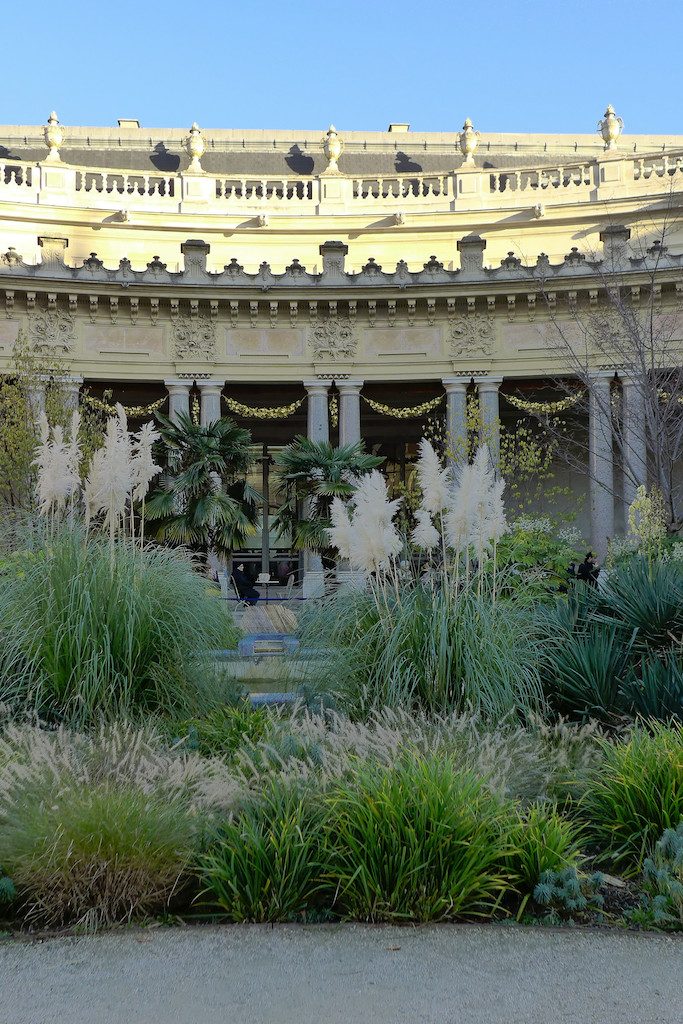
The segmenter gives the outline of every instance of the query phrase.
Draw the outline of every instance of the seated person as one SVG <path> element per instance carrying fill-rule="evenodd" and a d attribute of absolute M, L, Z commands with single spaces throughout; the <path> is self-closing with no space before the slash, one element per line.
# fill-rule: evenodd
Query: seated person
<path fill-rule="evenodd" d="M 597 581 L 600 570 L 597 561 L 597 556 L 590 550 L 586 555 L 584 562 L 581 562 L 576 570 L 576 575 L 578 579 L 592 586 L 597 586 Z"/>
<path fill-rule="evenodd" d="M 255 588 L 251 579 L 246 573 L 244 563 L 239 563 L 237 567 L 233 567 L 232 576 L 235 586 L 240 597 L 249 605 L 255 605 L 260 597 L 259 593 Z"/>

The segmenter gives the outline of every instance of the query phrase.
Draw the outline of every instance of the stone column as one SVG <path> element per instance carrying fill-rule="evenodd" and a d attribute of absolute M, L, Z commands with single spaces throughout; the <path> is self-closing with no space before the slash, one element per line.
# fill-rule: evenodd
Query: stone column
<path fill-rule="evenodd" d="M 190 390 L 192 385 L 191 381 L 175 379 L 163 381 L 169 393 L 169 417 L 173 422 L 177 422 L 178 415 L 182 413 L 189 415 L 190 411 Z"/>
<path fill-rule="evenodd" d="M 79 405 L 79 400 L 80 388 L 84 379 L 80 376 L 70 376 L 62 378 L 61 382 L 65 391 L 65 405 L 69 412 L 77 410 Z"/>
<path fill-rule="evenodd" d="M 358 443 L 361 439 L 360 414 L 360 392 L 364 382 L 360 380 L 345 380 L 337 382 L 340 403 L 339 414 L 339 445 L 343 446 Z"/>
<path fill-rule="evenodd" d="M 647 435 L 645 413 L 645 403 L 642 388 L 638 382 L 622 378 L 623 407 L 623 445 L 624 479 L 623 483 L 624 525 L 628 530 L 628 509 L 635 497 L 637 488 L 647 484 Z"/>
<path fill-rule="evenodd" d="M 482 425 L 482 433 L 481 440 L 488 444 L 494 469 L 498 474 L 500 455 L 500 427 L 499 390 L 503 377 L 490 377 L 475 377 L 474 381 L 478 388 Z"/>
<path fill-rule="evenodd" d="M 46 412 L 46 383 L 37 381 L 28 385 L 28 402 L 34 423 L 37 424 L 41 415 Z"/>
<path fill-rule="evenodd" d="M 610 391 L 610 385 L 614 375 L 612 371 L 592 373 L 589 385 L 589 470 L 591 509 L 591 544 L 602 561 L 607 553 L 608 539 L 614 536 L 614 475 Z"/>
<path fill-rule="evenodd" d="M 446 450 L 448 454 L 448 461 L 455 466 L 466 464 L 467 460 L 467 391 L 470 380 L 459 377 L 446 377 L 442 382 L 446 392 Z"/>
<path fill-rule="evenodd" d="M 317 442 L 329 442 L 329 425 L 328 392 L 332 382 L 331 379 L 316 380 L 303 381 L 308 396 L 307 409 L 307 435 L 310 440 Z M 317 552 L 307 551 L 304 558 L 305 571 L 303 583 L 303 597 L 309 597 L 318 596 L 324 592 L 324 576 L 321 556 Z"/>
<path fill-rule="evenodd" d="M 329 425 L 328 392 L 332 382 L 330 378 L 322 380 L 307 380 L 303 382 L 308 397 L 307 408 L 307 435 L 310 440 L 317 442 L 329 441 Z"/>
<path fill-rule="evenodd" d="M 220 419 L 222 415 L 221 402 L 221 397 L 224 381 L 203 380 L 197 382 L 197 386 L 200 392 L 200 422 L 201 426 L 206 426 Z"/>

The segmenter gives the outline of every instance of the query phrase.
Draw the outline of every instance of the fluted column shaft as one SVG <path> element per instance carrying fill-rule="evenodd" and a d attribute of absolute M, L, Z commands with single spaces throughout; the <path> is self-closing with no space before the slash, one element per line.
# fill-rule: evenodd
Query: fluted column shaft
<path fill-rule="evenodd" d="M 222 381 L 198 381 L 197 386 L 200 391 L 201 400 L 200 407 L 200 422 L 201 426 L 206 426 L 220 419 L 222 414 L 221 403 L 221 398 L 224 382 Z"/>
<path fill-rule="evenodd" d="M 169 396 L 169 417 L 172 421 L 177 423 L 179 415 L 183 413 L 189 416 L 190 410 L 190 390 L 193 382 L 182 380 L 164 380 Z"/>
<path fill-rule="evenodd" d="M 467 392 L 469 384 L 469 380 L 461 378 L 449 377 L 442 380 L 446 393 L 446 449 L 448 461 L 453 465 L 464 465 L 467 461 Z"/>
<path fill-rule="evenodd" d="M 499 390 L 503 377 L 486 377 L 475 377 L 474 381 L 478 388 L 479 399 L 482 427 L 480 441 L 488 445 L 495 472 L 499 472 L 500 452 L 500 423 Z"/>
<path fill-rule="evenodd" d="M 638 486 L 647 485 L 647 436 L 644 397 L 640 383 L 622 378 L 623 408 L 623 445 L 624 477 L 623 490 L 624 512 L 624 524 L 628 529 L 628 510 L 635 497 Z"/>
<path fill-rule="evenodd" d="M 308 397 L 307 406 L 307 435 L 310 440 L 316 442 L 329 442 L 329 421 L 328 394 L 332 381 L 328 379 L 322 380 L 307 380 L 303 382 Z M 321 556 L 315 552 L 307 551 L 305 557 L 304 596 L 314 596 L 324 586 L 322 574 L 323 569 Z"/>
<path fill-rule="evenodd" d="M 614 537 L 614 469 L 611 412 L 611 388 L 612 372 L 592 374 L 589 384 L 589 467 L 591 510 L 591 544 L 601 560 L 606 556 L 609 538 Z"/>
<path fill-rule="evenodd" d="M 360 392 L 364 382 L 360 380 L 347 380 L 336 382 L 339 393 L 339 446 L 344 446 L 358 443 L 361 439 L 360 410 Z"/>

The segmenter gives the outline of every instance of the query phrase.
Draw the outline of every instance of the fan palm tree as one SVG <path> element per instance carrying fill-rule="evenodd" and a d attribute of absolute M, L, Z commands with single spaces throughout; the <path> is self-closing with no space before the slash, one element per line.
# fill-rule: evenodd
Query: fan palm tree
<path fill-rule="evenodd" d="M 155 525 L 157 539 L 185 546 L 205 554 L 211 549 L 224 558 L 243 543 L 256 529 L 260 496 L 246 481 L 245 477 L 253 462 L 250 431 L 237 427 L 227 416 L 206 425 L 196 424 L 190 416 L 181 412 L 174 421 L 157 412 L 161 438 L 159 444 L 158 461 L 166 471 L 166 478 L 147 500 L 145 517 Z"/>
<path fill-rule="evenodd" d="M 273 526 L 280 534 L 291 532 L 293 546 L 298 550 L 327 551 L 330 547 L 327 531 L 330 526 L 330 506 L 334 497 L 350 497 L 354 491 L 354 478 L 375 468 L 383 462 L 383 458 L 366 453 L 362 442 L 334 448 L 329 442 L 315 442 L 298 435 L 294 441 L 275 456 L 274 463 L 280 475 L 280 494 L 285 499 L 273 521 Z"/>

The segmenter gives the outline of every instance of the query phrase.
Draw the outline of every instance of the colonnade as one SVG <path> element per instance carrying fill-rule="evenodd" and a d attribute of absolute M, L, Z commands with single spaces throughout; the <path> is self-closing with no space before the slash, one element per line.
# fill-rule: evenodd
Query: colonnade
<path fill-rule="evenodd" d="M 611 408 L 611 386 L 616 374 L 611 370 L 594 372 L 589 389 L 589 466 L 591 521 L 591 543 L 601 557 L 606 553 L 608 538 L 614 537 L 615 519 L 615 466 Z M 484 435 L 496 465 L 500 449 L 500 423 L 499 390 L 503 380 L 502 376 L 451 377 L 441 379 L 446 395 L 446 430 L 449 441 L 449 457 L 456 464 L 465 457 L 467 436 L 467 392 L 473 382 L 478 391 Z M 638 485 L 647 483 L 647 443 L 644 396 L 637 383 L 622 377 L 623 417 L 623 500 L 625 510 L 632 503 Z M 339 395 L 339 444 L 347 445 L 361 441 L 361 420 L 360 397 L 364 381 L 359 379 L 342 379 L 335 382 Z M 307 395 L 307 435 L 313 441 L 329 441 L 329 392 L 334 380 L 326 378 L 303 380 Z M 196 385 L 200 393 L 200 422 L 205 425 L 221 417 L 221 395 L 225 382 L 220 380 L 198 380 Z M 190 393 L 195 382 L 187 379 L 166 379 L 165 384 L 169 397 L 169 415 L 171 419 L 190 411 Z M 59 379 L 65 389 L 69 405 L 76 409 L 83 378 L 75 375 L 67 375 Z M 36 418 L 45 408 L 45 394 L 48 378 L 31 386 L 31 402 Z"/>

